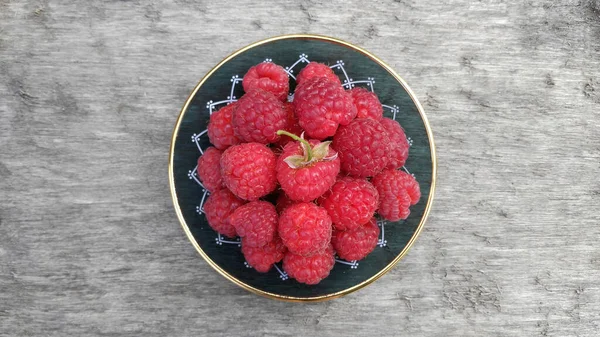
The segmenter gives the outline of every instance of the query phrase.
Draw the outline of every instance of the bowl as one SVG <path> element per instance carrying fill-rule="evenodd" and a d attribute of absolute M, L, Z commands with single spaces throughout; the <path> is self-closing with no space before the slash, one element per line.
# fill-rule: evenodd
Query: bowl
<path fill-rule="evenodd" d="M 208 264 L 227 279 L 251 292 L 271 298 L 290 301 L 318 301 L 339 297 L 359 289 L 371 283 L 389 271 L 407 252 L 421 231 L 431 207 L 435 187 L 436 163 L 434 144 L 430 127 L 421 105 L 405 81 L 380 59 L 363 49 L 335 38 L 313 35 L 285 35 L 271 38 L 254 43 L 235 52 L 220 62 L 197 84 L 183 106 L 174 129 L 170 148 L 169 179 L 173 202 L 179 220 L 187 236 L 195 248 Z M 403 169 L 415 176 L 420 185 L 422 196 L 418 204 L 412 206 L 410 216 L 405 220 L 394 222 L 378 220 L 381 231 L 377 247 L 365 259 L 358 261 L 337 260 L 329 276 L 316 285 L 306 285 L 289 278 L 278 263 L 267 273 L 259 273 L 248 266 L 241 252 L 239 240 L 226 239 L 211 229 L 203 213 L 203 204 L 208 194 L 197 177 L 196 170 L 197 159 L 209 145 L 206 129 L 210 114 L 243 94 L 242 79 L 246 71 L 252 66 L 263 61 L 271 61 L 284 67 L 291 78 L 290 91 L 295 87 L 295 76 L 310 60 L 328 64 L 340 78 L 346 89 L 357 86 L 362 86 L 377 93 L 384 108 L 384 115 L 398 121 L 403 127 L 411 146 L 409 157 Z"/>

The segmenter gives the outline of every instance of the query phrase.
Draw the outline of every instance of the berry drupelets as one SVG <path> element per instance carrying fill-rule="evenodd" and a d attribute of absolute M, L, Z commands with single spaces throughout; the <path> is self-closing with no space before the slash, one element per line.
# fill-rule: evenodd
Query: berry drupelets
<path fill-rule="evenodd" d="M 360 260 L 366 257 L 374 249 L 377 244 L 380 231 L 375 219 L 373 218 L 366 223 L 353 229 L 345 231 L 341 231 L 337 230 L 332 233 L 332 244 L 339 257 L 349 261 L 356 260 Z"/>
<path fill-rule="evenodd" d="M 356 177 L 371 177 L 375 175 L 385 168 L 389 161 L 388 154 L 390 150 L 389 139 L 385 130 L 379 121 L 371 119 L 355 119 L 349 125 L 340 127 L 333 139 L 333 147 L 338 151 L 341 163 L 341 169 L 349 175 Z"/>
<path fill-rule="evenodd" d="M 260 247 L 272 241 L 277 232 L 278 220 L 278 215 L 274 205 L 265 201 L 252 201 L 235 209 L 228 219 L 229 222 L 236 230 L 237 235 L 243 238 L 245 245 L 255 247 Z"/>
<path fill-rule="evenodd" d="M 341 84 L 339 77 L 334 73 L 330 67 L 322 63 L 315 62 L 311 62 L 300 71 L 296 79 L 297 85 L 300 85 L 309 80 L 313 78 L 325 78 L 340 85 Z"/>
<path fill-rule="evenodd" d="M 283 269 L 287 272 L 289 276 L 295 279 L 299 282 L 311 285 L 318 284 L 320 281 L 328 276 L 335 263 L 333 246 L 328 245 L 328 247 L 321 251 L 311 256 L 305 256 L 289 252 L 283 257 Z"/>
<path fill-rule="evenodd" d="M 226 150 L 229 146 L 239 144 L 242 142 L 234 133 L 234 129 L 232 123 L 232 119 L 233 111 L 237 104 L 236 103 L 232 103 L 218 110 L 211 115 L 207 128 L 207 133 L 210 141 L 218 150 Z"/>
<path fill-rule="evenodd" d="M 394 169 L 402 167 L 408 157 L 409 149 L 409 145 L 405 133 L 401 126 L 397 121 L 387 118 L 382 118 L 380 122 L 386 131 L 389 138 L 390 148 L 388 155 L 389 161 L 386 167 Z"/>
<path fill-rule="evenodd" d="M 228 218 L 231 213 L 237 208 L 245 203 L 245 201 L 235 196 L 228 189 L 222 189 L 210 194 L 203 206 L 204 212 L 209 225 L 216 231 L 221 234 L 231 238 L 235 237 L 237 234 L 235 228 L 229 223 Z"/>
<path fill-rule="evenodd" d="M 276 164 L 277 158 L 271 149 L 262 144 L 256 143 L 245 143 L 228 148 L 222 155 L 221 160 L 221 175 L 228 189 L 240 198 L 251 201 L 256 200 L 274 191 L 277 185 L 276 170 Z"/>
<path fill-rule="evenodd" d="M 271 242 L 259 247 L 252 246 L 247 244 L 247 238 L 242 238 L 242 252 L 249 265 L 259 272 L 264 273 L 268 272 L 271 268 L 273 264 L 282 260 L 287 250 L 278 236 L 276 236 Z"/>
<path fill-rule="evenodd" d="M 279 235 L 290 252 L 300 255 L 309 256 L 320 252 L 328 246 L 331 239 L 332 225 L 331 220 L 326 210 L 312 203 L 298 203 L 288 207 L 281 213 L 279 221 L 278 230 Z"/>
<path fill-rule="evenodd" d="M 380 204 L 378 212 L 384 218 L 391 221 L 395 221 L 407 218 L 410 213 L 409 207 L 416 204 L 420 198 L 420 191 L 419 184 L 412 175 L 402 171 L 391 169 L 386 169 L 373 178 L 372 182 L 379 194 L 380 198 Z"/>
<path fill-rule="evenodd" d="M 254 142 L 266 144 L 275 142 L 279 140 L 279 135 L 276 134 L 277 130 L 285 128 L 288 124 L 288 113 L 285 108 L 283 103 L 277 99 L 274 95 L 258 88 L 247 93 L 238 101 L 233 113 L 232 119 L 235 135 L 245 142 Z"/>
<path fill-rule="evenodd" d="M 287 115 L 285 131 L 289 133 L 293 134 L 297 136 L 302 136 L 303 131 L 298 122 L 293 105 L 290 103 L 285 103 L 284 106 Z M 289 142 L 295 140 L 289 137 L 284 134 L 280 134 L 280 140 L 276 144 L 282 147 L 286 145 Z"/>
<path fill-rule="evenodd" d="M 197 169 L 197 173 L 203 185 L 209 192 L 213 192 L 224 187 L 225 186 L 220 172 L 220 160 L 222 152 L 214 147 L 210 147 L 205 150 L 203 155 L 198 160 Z"/>
<path fill-rule="evenodd" d="M 333 136 L 336 132 L 339 125 L 348 125 L 356 116 L 356 109 L 353 103 L 351 95 L 343 89 L 339 83 L 330 80 L 324 77 L 314 77 L 299 85 L 296 89 L 293 102 L 300 126 L 304 129 L 308 137 L 320 140 Z"/>
<path fill-rule="evenodd" d="M 348 177 L 343 177 L 336 182 L 331 189 L 321 197 L 319 202 L 322 207 L 326 209 L 331 218 L 335 229 L 340 230 L 344 230 L 353 229 L 365 223 L 372 218 L 379 204 L 379 195 L 376 189 L 371 183 L 364 179 Z"/>
<path fill-rule="evenodd" d="M 289 89 L 289 81 L 288 76 L 283 67 L 270 62 L 264 62 L 250 68 L 243 78 L 242 84 L 245 91 L 248 92 L 255 89 L 260 89 L 269 92 L 282 101 L 286 101 Z"/>
<path fill-rule="evenodd" d="M 371 118 L 375 120 L 381 120 L 383 116 L 383 109 L 381 104 L 376 94 L 364 88 L 357 87 L 348 91 L 352 97 L 353 103 L 357 110 L 357 114 L 356 118 Z"/>
<path fill-rule="evenodd" d="M 302 138 L 284 131 L 278 131 L 278 134 L 284 134 L 297 141 L 288 143 L 284 148 L 282 154 L 279 156 L 277 164 L 277 178 L 283 190 L 290 199 L 295 201 L 306 202 L 316 199 L 324 193 L 333 185 L 340 170 L 340 162 L 337 156 L 337 152 L 329 147 L 331 142 L 320 142 L 316 140 L 307 141 Z"/>

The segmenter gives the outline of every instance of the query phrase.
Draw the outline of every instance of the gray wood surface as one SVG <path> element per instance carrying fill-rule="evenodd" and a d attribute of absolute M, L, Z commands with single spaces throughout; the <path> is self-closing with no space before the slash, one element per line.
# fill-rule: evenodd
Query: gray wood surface
<path fill-rule="evenodd" d="M 278 1 L 274 2 L 165 0 L 135 1 L 0 0 L 0 336 L 365 336 L 600 336 L 600 0 L 498 0 L 476 1 L 433 0 L 359 1 Z M 403 261 L 375 284 L 341 299 L 315 304 L 284 303 L 258 297 L 226 281 L 207 265 L 188 242 L 173 212 L 168 186 L 167 163 L 171 131 L 182 103 L 198 80 L 223 57 L 246 44 L 275 35 L 300 32 L 328 34 L 361 45 L 386 61 L 408 81 L 426 108 L 437 143 L 439 165 L 438 186 L 433 211 L 422 235 Z"/>

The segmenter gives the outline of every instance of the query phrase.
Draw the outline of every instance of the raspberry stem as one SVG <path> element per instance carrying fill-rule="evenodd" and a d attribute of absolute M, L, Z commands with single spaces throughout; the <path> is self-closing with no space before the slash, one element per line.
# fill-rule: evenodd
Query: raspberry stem
<path fill-rule="evenodd" d="M 276 135 L 284 135 L 289 137 L 304 144 L 304 148 L 306 149 L 306 157 L 307 155 L 306 161 L 309 162 L 313 159 L 313 154 L 311 146 L 309 142 L 303 138 L 284 130 L 278 130 Z"/>

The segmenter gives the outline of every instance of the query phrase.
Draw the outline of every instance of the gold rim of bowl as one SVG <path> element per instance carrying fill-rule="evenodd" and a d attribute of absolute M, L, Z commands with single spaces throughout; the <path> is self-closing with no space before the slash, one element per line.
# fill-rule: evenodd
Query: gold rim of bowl
<path fill-rule="evenodd" d="M 293 34 L 272 37 L 251 44 L 236 51 L 224 59 L 214 67 L 201 79 L 187 99 L 179 115 L 172 135 L 169 158 L 169 183 L 174 206 L 179 220 L 188 238 L 200 255 L 220 274 L 233 283 L 253 293 L 273 299 L 294 302 L 307 302 L 322 301 L 341 297 L 367 286 L 385 274 L 399 262 L 412 246 L 423 228 L 431 208 L 435 190 L 437 169 L 437 160 L 432 132 L 423 108 L 413 92 L 405 81 L 389 66 L 376 56 L 361 48 L 345 41 L 326 36 L 307 34 Z M 224 64 L 238 55 L 258 46 L 275 41 L 287 39 L 307 39 L 325 41 L 341 45 L 362 53 L 381 66 L 386 70 L 401 84 L 417 107 L 426 130 L 431 149 L 432 167 L 432 179 L 429 195 L 423 216 L 415 232 L 407 244 L 394 260 L 372 277 L 358 284 L 343 290 L 326 295 L 311 297 L 298 297 L 281 295 L 264 291 L 249 285 L 229 274 L 213 261 L 201 248 L 193 236 L 184 218 L 178 202 L 177 193 L 175 186 L 173 166 L 175 143 L 183 117 L 196 93 L 210 76 Z"/>

